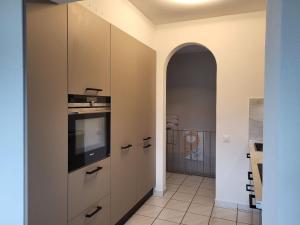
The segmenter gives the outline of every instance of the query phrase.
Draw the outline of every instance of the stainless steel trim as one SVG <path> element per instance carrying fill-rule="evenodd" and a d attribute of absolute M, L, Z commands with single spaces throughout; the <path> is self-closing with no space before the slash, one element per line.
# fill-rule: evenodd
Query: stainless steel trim
<path fill-rule="evenodd" d="M 112 111 L 109 109 L 111 108 L 105 107 L 103 108 L 69 108 L 68 111 L 69 116 L 71 114 L 85 114 L 100 113 L 104 113 Z"/>
<path fill-rule="evenodd" d="M 71 108 L 86 107 L 92 107 L 90 106 L 97 107 L 109 107 L 110 105 L 110 103 L 96 103 L 93 102 L 89 103 L 68 103 L 68 107 Z"/>

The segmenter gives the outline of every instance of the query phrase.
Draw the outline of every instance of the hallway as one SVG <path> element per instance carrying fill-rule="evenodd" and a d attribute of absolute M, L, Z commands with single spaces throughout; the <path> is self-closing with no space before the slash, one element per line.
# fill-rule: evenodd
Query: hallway
<path fill-rule="evenodd" d="M 244 210 L 234 209 L 227 209 L 214 206 L 215 192 L 215 179 L 196 176 L 191 176 L 173 173 L 167 173 L 167 191 L 164 197 L 158 197 L 152 196 L 136 213 L 125 225 L 176 225 L 180 224 L 189 225 L 246 225 L 252 224 L 252 220 L 251 213 Z"/>

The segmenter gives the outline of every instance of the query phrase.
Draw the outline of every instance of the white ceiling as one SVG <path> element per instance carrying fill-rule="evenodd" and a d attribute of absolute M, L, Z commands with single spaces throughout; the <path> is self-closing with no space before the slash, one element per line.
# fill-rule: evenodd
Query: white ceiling
<path fill-rule="evenodd" d="M 128 0 L 133 4 L 147 17 L 155 24 L 163 24 L 182 21 L 213 17 L 242 13 L 255 11 L 264 10 L 266 6 L 266 0 Z M 190 3 L 183 3 L 188 2 Z"/>

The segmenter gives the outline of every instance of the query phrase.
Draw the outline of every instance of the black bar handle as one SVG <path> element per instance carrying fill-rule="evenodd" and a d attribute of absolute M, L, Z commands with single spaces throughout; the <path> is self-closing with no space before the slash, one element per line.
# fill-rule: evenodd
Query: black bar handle
<path fill-rule="evenodd" d="M 251 180 L 249 181 L 253 180 L 253 175 L 252 177 L 253 173 L 252 172 L 248 172 L 248 180 Z"/>
<path fill-rule="evenodd" d="M 250 155 L 250 153 L 247 153 L 246 156 L 247 158 L 251 158 Z"/>
<path fill-rule="evenodd" d="M 103 169 L 103 167 L 97 167 L 97 168 L 91 171 L 87 171 L 86 174 L 90 175 L 95 173 Z"/>
<path fill-rule="evenodd" d="M 257 208 L 256 205 L 253 204 L 253 199 L 255 199 L 255 195 L 251 194 L 249 196 L 249 207 L 252 209 L 256 209 Z"/>
<path fill-rule="evenodd" d="M 246 186 L 246 191 L 251 192 L 255 191 L 253 189 L 251 189 L 255 186 L 248 184 Z"/>
<path fill-rule="evenodd" d="M 85 91 L 93 91 L 102 92 L 103 90 L 104 89 L 92 88 L 86 88 Z"/>
<path fill-rule="evenodd" d="M 145 141 L 151 140 L 152 137 L 148 137 L 146 138 L 142 139 Z"/>
<path fill-rule="evenodd" d="M 84 216 L 87 218 L 91 218 L 92 217 L 100 211 L 102 210 L 102 207 L 98 206 L 97 207 L 95 210 L 96 211 L 91 212 L 93 213 L 87 214 Z"/>
<path fill-rule="evenodd" d="M 144 145 L 144 149 L 145 149 L 149 148 L 153 145 L 149 144 L 145 146 Z"/>
<path fill-rule="evenodd" d="M 124 150 L 131 148 L 132 146 L 133 145 L 129 144 L 126 146 L 121 146 L 121 149 Z"/>

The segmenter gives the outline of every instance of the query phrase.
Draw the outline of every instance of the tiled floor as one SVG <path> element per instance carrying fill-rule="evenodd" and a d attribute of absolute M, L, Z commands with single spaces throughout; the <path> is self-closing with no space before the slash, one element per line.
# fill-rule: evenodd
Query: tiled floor
<path fill-rule="evenodd" d="M 251 213 L 244 211 L 240 211 L 237 209 L 228 209 L 216 207 L 214 204 L 215 194 L 215 180 L 211 178 L 205 178 L 197 176 L 190 176 L 181 174 L 167 173 L 167 191 L 164 197 L 151 197 L 136 213 L 125 225 L 176 225 L 180 224 L 187 225 L 244 225 L 251 224 Z"/>

